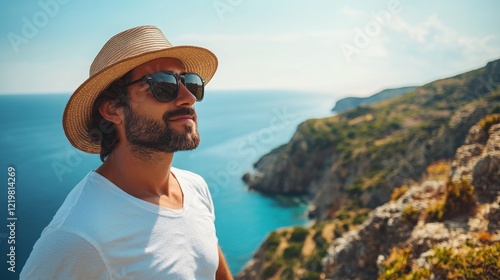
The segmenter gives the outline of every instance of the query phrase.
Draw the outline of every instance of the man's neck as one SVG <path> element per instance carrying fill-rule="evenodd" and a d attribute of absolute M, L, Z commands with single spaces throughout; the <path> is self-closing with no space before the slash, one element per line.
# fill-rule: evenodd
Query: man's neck
<path fill-rule="evenodd" d="M 95 171 L 106 178 L 123 190 L 131 195 L 144 200 L 151 201 L 155 201 L 163 196 L 168 198 L 178 188 L 178 183 L 171 173 L 171 166 L 173 158 L 173 154 L 165 153 L 149 153 L 147 157 L 138 156 L 136 151 L 132 152 L 130 148 L 121 147 L 112 151 L 107 160 Z"/>

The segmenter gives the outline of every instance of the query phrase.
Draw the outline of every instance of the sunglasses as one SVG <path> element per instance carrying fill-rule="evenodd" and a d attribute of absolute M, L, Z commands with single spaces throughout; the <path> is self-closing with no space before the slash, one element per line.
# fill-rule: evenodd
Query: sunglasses
<path fill-rule="evenodd" d="M 197 101 L 202 101 L 204 94 L 204 80 L 198 75 L 194 73 L 187 73 L 178 75 L 168 72 L 158 72 L 146 75 L 139 79 L 123 85 L 124 88 L 140 82 L 146 82 L 150 87 L 152 93 L 157 100 L 161 102 L 169 102 L 174 100 L 177 98 L 179 91 L 179 81 L 188 89 L 190 93 L 194 95 Z"/>

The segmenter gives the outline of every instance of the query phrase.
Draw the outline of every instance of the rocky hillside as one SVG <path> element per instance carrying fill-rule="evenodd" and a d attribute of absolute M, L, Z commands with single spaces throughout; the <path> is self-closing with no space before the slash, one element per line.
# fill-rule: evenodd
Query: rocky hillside
<path fill-rule="evenodd" d="M 334 112 L 340 113 L 345 111 L 362 105 L 366 105 L 375 103 L 392 98 L 399 96 L 412 90 L 417 87 L 411 86 L 412 87 L 407 87 L 388 89 L 383 90 L 379 92 L 368 97 L 349 97 L 338 100 L 332 110 Z"/>
<path fill-rule="evenodd" d="M 311 197 L 311 216 L 319 220 L 327 220 L 333 218 L 337 212 L 347 208 L 352 209 L 374 208 L 388 202 L 394 188 L 419 181 L 427 166 L 433 162 L 442 159 L 449 160 L 464 142 L 468 129 L 488 114 L 500 112 L 500 60 L 488 63 L 485 67 L 453 77 L 433 82 L 415 89 L 397 98 L 368 106 L 361 106 L 333 117 L 322 119 L 312 119 L 302 123 L 289 143 L 277 148 L 261 158 L 255 165 L 255 170 L 244 176 L 249 188 L 272 194 L 305 194 Z"/>
<path fill-rule="evenodd" d="M 500 279 L 500 115 L 492 115 L 482 121 L 471 129 L 465 144 L 459 148 L 452 162 L 450 175 L 443 180 L 430 177 L 423 182 L 412 186 L 396 200 L 375 209 L 358 229 L 350 232 L 335 241 L 329 249 L 324 270 L 328 279 L 378 279 L 398 279 L 482 279 Z"/>
<path fill-rule="evenodd" d="M 302 227 L 282 229 L 271 233 L 252 260 L 236 279 L 500 279 L 500 114 L 486 116 L 470 129 L 463 145 L 457 149 L 454 157 L 448 161 L 439 160 L 426 167 L 420 182 L 397 188 L 391 193 L 391 201 L 368 213 L 366 208 L 348 211 L 340 211 L 330 220 L 316 222 L 309 228 Z"/>

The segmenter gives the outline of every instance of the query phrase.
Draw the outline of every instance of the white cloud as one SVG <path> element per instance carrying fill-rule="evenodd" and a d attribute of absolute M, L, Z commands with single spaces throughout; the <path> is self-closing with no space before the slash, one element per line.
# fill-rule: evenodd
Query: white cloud
<path fill-rule="evenodd" d="M 412 40 L 420 45 L 420 47 L 429 51 L 440 50 L 447 50 L 457 52 L 464 56 L 481 54 L 485 54 L 488 56 L 494 56 L 498 51 L 498 46 L 494 46 L 491 42 L 495 37 L 495 35 L 478 36 L 462 34 L 442 22 L 436 14 L 433 14 L 424 21 L 418 24 L 412 25 L 407 22 L 401 17 L 396 17 L 389 27 L 394 30 L 405 35 Z"/>

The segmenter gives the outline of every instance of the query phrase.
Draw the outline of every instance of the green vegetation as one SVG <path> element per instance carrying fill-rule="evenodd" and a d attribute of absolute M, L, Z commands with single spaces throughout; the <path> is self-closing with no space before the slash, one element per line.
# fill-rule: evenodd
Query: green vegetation
<path fill-rule="evenodd" d="M 427 216 L 427 220 L 432 221 L 440 221 L 454 217 L 458 215 L 470 213 L 475 208 L 476 202 L 476 196 L 472 184 L 464 177 L 458 182 L 453 182 L 450 177 L 446 184 L 446 192 L 443 200 L 429 206 L 426 210 Z"/>
<path fill-rule="evenodd" d="M 368 212 L 364 211 L 357 211 L 352 221 L 353 224 L 355 225 L 359 225 L 363 223 L 367 218 L 368 216 Z"/>
<path fill-rule="evenodd" d="M 275 248 L 279 246 L 281 237 L 280 238 L 280 234 L 276 231 L 272 231 L 274 232 L 271 232 L 266 240 L 263 245 L 264 247 L 269 248 Z"/>
<path fill-rule="evenodd" d="M 289 263 L 285 265 L 285 268 L 280 276 L 280 279 L 283 280 L 294 280 L 296 279 L 293 265 L 291 264 L 293 263 Z"/>
<path fill-rule="evenodd" d="M 405 185 L 394 189 L 391 195 L 391 201 L 395 201 L 397 200 L 406 193 L 409 189 L 409 187 Z"/>
<path fill-rule="evenodd" d="M 409 223 L 413 224 L 417 224 L 420 214 L 420 213 L 412 204 L 408 205 L 403 209 L 402 216 L 403 221 L 409 222 Z"/>
<path fill-rule="evenodd" d="M 486 245 L 476 248 L 464 246 L 459 250 L 455 250 L 448 248 L 434 248 L 434 256 L 429 259 L 434 265 L 435 270 L 442 276 L 448 279 L 495 279 L 492 277 L 496 277 L 500 276 L 500 244 L 495 244 L 490 246 Z"/>
<path fill-rule="evenodd" d="M 321 279 L 321 274 L 320 272 L 312 271 L 307 271 L 305 274 L 300 277 L 300 280 L 317 280 Z"/>
<path fill-rule="evenodd" d="M 298 226 L 271 232 L 261 246 L 264 250 L 264 262 L 259 276 L 263 279 L 279 276 L 279 279 L 321 279 L 323 272 L 323 266 L 322 259 L 326 256 L 328 248 L 333 240 L 330 238 L 338 237 L 347 231 L 354 228 L 363 222 L 367 217 L 370 209 L 356 209 L 349 207 L 338 211 L 334 219 L 315 223 L 313 226 L 309 227 Z M 328 241 L 324 235 L 324 231 L 329 237 Z M 307 242 L 308 249 L 304 248 Z M 307 251 L 305 256 L 303 250 Z M 333 234 L 330 230 L 334 230 Z"/>
<path fill-rule="evenodd" d="M 283 264 L 283 262 L 281 259 L 277 259 L 276 261 L 271 262 L 266 265 L 260 274 L 263 279 L 266 279 L 271 277 L 276 274 Z"/>
<path fill-rule="evenodd" d="M 445 202 L 444 201 L 440 201 L 436 203 L 431 205 L 426 209 L 427 219 L 429 221 L 442 221 L 444 216 L 444 206 Z"/>
<path fill-rule="evenodd" d="M 432 274 L 435 279 L 497 279 L 500 275 L 500 244 L 487 245 L 469 246 L 465 245 L 458 249 L 446 248 L 432 248 L 433 254 L 427 257 L 426 261 L 430 264 L 429 268 L 418 267 L 409 263 L 409 259 L 411 252 L 411 248 L 396 248 L 392 249 L 389 256 L 381 265 L 383 270 L 377 279 L 429 279 Z"/>
<path fill-rule="evenodd" d="M 373 108 L 372 108 L 368 106 L 359 106 L 345 112 L 344 115 L 347 118 L 351 119 L 364 115 L 368 114 L 372 112 L 373 112 Z"/>
<path fill-rule="evenodd" d="M 300 259 L 301 257 L 301 253 L 304 242 L 310 232 L 310 229 L 303 227 L 298 226 L 300 227 L 294 227 L 287 241 L 289 244 L 287 248 L 283 251 L 283 256 L 285 260 Z"/>
<path fill-rule="evenodd" d="M 496 124 L 500 123 L 500 114 L 492 114 L 482 119 L 478 124 L 480 128 L 486 132 L 495 124 Z"/>
<path fill-rule="evenodd" d="M 302 227 L 295 227 L 291 235 L 290 240 L 292 242 L 304 242 L 305 239 L 308 235 L 310 231 L 308 228 Z"/>
<path fill-rule="evenodd" d="M 426 168 L 426 172 L 429 179 L 435 179 L 433 180 L 439 179 L 446 178 L 450 175 L 451 168 L 449 163 L 443 160 L 438 161 L 431 164 Z"/>
<path fill-rule="evenodd" d="M 274 231 L 270 233 L 268 237 L 265 241 L 261 247 L 266 248 L 266 259 L 269 260 L 273 258 L 278 246 L 279 246 L 281 242 L 281 238 L 279 234 L 275 231 Z"/>
<path fill-rule="evenodd" d="M 321 251 L 325 253 L 326 253 L 327 246 L 329 245 L 327 240 L 322 236 L 322 232 L 321 231 L 314 233 L 313 239 L 316 245 L 317 251 Z"/>
<path fill-rule="evenodd" d="M 474 188 L 470 182 L 466 178 L 462 178 L 459 182 L 453 182 L 450 178 L 448 181 L 446 187 L 446 194 L 444 208 L 444 218 L 452 217 L 459 214 L 468 213 L 473 210 L 476 204 L 476 197 L 475 193 Z"/>
<path fill-rule="evenodd" d="M 381 264 L 382 270 L 381 268 L 382 272 L 377 279 L 382 280 L 403 279 L 403 276 L 409 272 L 409 265 L 408 260 L 411 253 L 411 248 L 396 248 L 398 247 L 391 249 L 390 254 L 385 261 Z"/>
<path fill-rule="evenodd" d="M 283 257 L 287 260 L 295 259 L 300 257 L 301 255 L 302 245 L 304 244 L 296 243 L 292 243 L 284 250 L 283 255 Z"/>

